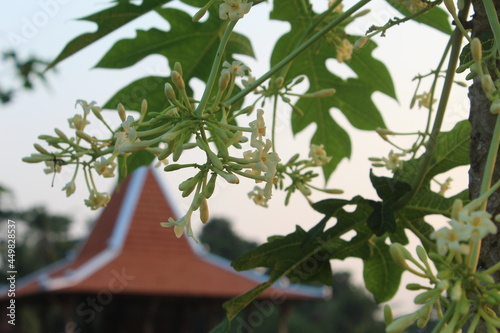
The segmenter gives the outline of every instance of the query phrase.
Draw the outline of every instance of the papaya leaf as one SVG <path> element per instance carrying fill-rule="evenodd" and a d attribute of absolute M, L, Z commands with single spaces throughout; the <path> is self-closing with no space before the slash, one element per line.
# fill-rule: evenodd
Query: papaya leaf
<path fill-rule="evenodd" d="M 443 132 L 439 135 L 437 144 L 430 164 L 426 172 L 423 184 L 429 184 L 430 180 L 437 175 L 445 172 L 459 166 L 468 165 L 469 161 L 470 123 L 466 120 L 457 123 L 453 129 L 447 132 Z M 404 163 L 401 170 L 397 170 L 395 174 L 396 178 L 408 183 L 412 183 L 422 162 L 423 156 Z"/>
<path fill-rule="evenodd" d="M 155 9 L 160 7 L 164 4 L 170 2 L 170 0 L 143 0 L 140 5 L 133 4 L 128 1 L 116 1 L 114 6 L 86 17 L 79 19 L 96 23 L 98 27 L 97 31 L 90 33 L 86 33 L 70 41 L 56 58 L 48 67 L 48 70 L 67 58 L 130 22 L 143 15 Z"/>
<path fill-rule="evenodd" d="M 121 40 L 116 43 L 99 62 L 95 67 L 110 68 L 124 68 L 133 65 L 148 56 L 154 54 L 159 54 L 165 56 L 171 65 L 179 61 L 183 67 L 183 77 L 187 83 L 192 76 L 206 81 L 210 72 L 213 58 L 219 43 L 220 37 L 224 30 L 225 26 L 212 9 L 208 20 L 202 23 L 192 21 L 192 17 L 183 11 L 171 8 L 163 8 L 155 10 L 161 17 L 168 21 L 171 27 L 169 31 L 164 31 L 154 28 L 146 31 L 138 29 L 135 38 Z M 231 55 L 235 53 L 254 56 L 253 50 L 250 41 L 241 34 L 233 33 L 226 48 L 227 54 Z"/>
<path fill-rule="evenodd" d="M 330 114 L 330 109 L 338 108 L 356 129 L 373 130 L 377 127 L 384 127 L 384 123 L 379 111 L 371 99 L 373 92 L 379 91 L 393 98 L 396 97 L 390 74 L 384 64 L 373 58 L 371 53 L 377 45 L 372 41 L 368 41 L 364 48 L 353 54 L 351 59 L 344 62 L 356 73 L 357 77 L 344 80 L 330 71 L 326 66 L 328 60 L 335 58 L 336 54 L 335 46 L 322 40 L 296 58 L 287 69 L 285 80 L 304 75 L 309 79 L 309 88 L 308 93 L 328 88 L 336 88 L 336 93 L 331 97 L 309 99 L 303 98 L 299 99 L 295 106 L 303 111 L 304 115 L 292 114 L 292 129 L 294 134 L 303 130 L 311 124 L 316 124 L 316 130 L 311 140 L 312 143 L 325 145 L 328 156 L 332 156 L 332 160 L 322 167 L 326 181 L 343 158 L 349 158 L 351 154 L 351 146 L 350 139 L 346 131 L 336 123 Z M 276 0 L 270 18 L 277 20 L 288 21 L 291 25 L 291 30 L 280 38 L 272 52 L 271 65 L 275 64 L 291 52 L 291 50 L 302 42 L 309 31 L 315 14 L 309 6 L 305 6 L 303 1 L 296 0 Z M 349 41 L 353 42 L 359 37 L 353 36 L 348 36 Z"/>
<path fill-rule="evenodd" d="M 396 222 L 394 212 L 388 204 L 384 202 L 374 201 L 368 201 L 373 209 L 367 221 L 368 226 L 373 233 L 378 236 L 382 235 L 386 232 L 394 233 L 396 230 Z"/>
<path fill-rule="evenodd" d="M 394 296 L 398 289 L 400 284 L 402 274 L 404 270 L 394 262 L 389 252 L 389 246 L 385 244 L 383 239 L 380 239 L 372 242 L 371 247 L 373 254 L 368 258 L 363 260 L 364 267 L 363 274 L 366 288 L 372 293 L 377 303 L 388 301 Z"/>
<path fill-rule="evenodd" d="M 373 186 L 377 192 L 378 196 L 387 204 L 393 203 L 399 199 L 402 196 L 411 190 L 411 185 L 405 182 L 396 179 L 385 177 L 381 177 L 375 176 L 370 169 L 370 179 Z"/>
<path fill-rule="evenodd" d="M 226 311 L 226 315 L 229 320 L 234 319 L 238 314 L 242 310 L 255 300 L 262 292 L 271 287 L 273 283 L 269 281 L 260 284 L 244 294 L 230 300 L 224 303 L 223 307 Z"/>
<path fill-rule="evenodd" d="M 448 13 L 439 7 L 435 6 L 427 12 L 414 18 L 413 20 L 420 23 L 427 25 L 442 32 L 446 34 L 451 34 L 452 30 L 451 26 L 449 22 L 449 17 Z M 387 0 L 389 4 L 401 13 L 406 16 L 408 16 L 412 14 L 402 3 L 397 1 Z"/>

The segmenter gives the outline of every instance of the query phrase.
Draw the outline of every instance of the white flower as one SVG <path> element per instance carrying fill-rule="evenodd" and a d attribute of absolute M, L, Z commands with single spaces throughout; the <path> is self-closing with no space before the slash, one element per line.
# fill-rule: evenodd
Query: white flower
<path fill-rule="evenodd" d="M 467 216 L 461 215 L 461 224 L 455 224 L 458 228 L 457 232 L 464 238 L 470 236 L 471 240 L 476 241 L 484 238 L 489 234 L 497 234 L 497 227 L 491 220 L 491 215 L 484 211 L 476 211 Z"/>
<path fill-rule="evenodd" d="M 80 114 L 76 114 L 73 118 L 69 118 L 68 121 L 70 128 L 74 128 L 74 129 L 82 131 L 89 122 L 83 118 Z"/>
<path fill-rule="evenodd" d="M 97 192 L 94 188 L 90 193 L 89 199 L 84 200 L 86 206 L 90 207 L 93 211 L 101 207 L 105 207 L 109 201 L 110 197 L 108 193 L 102 192 Z"/>
<path fill-rule="evenodd" d="M 388 158 L 382 158 L 382 160 L 385 164 L 386 168 L 392 171 L 396 171 L 398 169 L 402 167 L 403 161 L 398 160 L 400 159 L 399 158 L 405 155 L 403 154 L 394 153 L 391 149 Z"/>
<path fill-rule="evenodd" d="M 446 191 L 450 188 L 450 185 L 453 179 L 450 177 L 448 177 L 444 183 L 440 185 L 440 189 L 439 193 L 440 195 L 444 195 Z"/>
<path fill-rule="evenodd" d="M 109 160 L 103 157 L 98 161 L 94 161 L 94 168 L 98 174 L 103 176 L 107 178 L 114 177 L 114 171 L 116 167 L 116 163 L 112 160 Z"/>
<path fill-rule="evenodd" d="M 316 166 L 321 166 L 331 161 L 332 157 L 327 156 L 325 149 L 323 144 L 319 145 L 311 144 L 310 149 L 309 157 L 311 157 L 313 161 Z"/>
<path fill-rule="evenodd" d="M 114 151 L 115 153 L 124 154 L 123 148 L 128 145 L 136 141 L 137 137 L 137 133 L 134 127 L 130 126 L 134 122 L 134 118 L 132 116 L 128 116 L 126 120 L 121 125 L 123 131 L 116 132 L 114 136 L 116 140 L 115 142 Z"/>
<path fill-rule="evenodd" d="M 276 166 L 281 160 L 279 156 L 276 152 L 269 152 L 272 146 L 272 142 L 267 138 L 266 144 L 259 149 L 252 151 L 248 151 L 244 152 L 244 159 L 255 161 L 250 163 L 247 167 L 252 169 L 246 172 L 260 177 L 263 172 L 264 174 L 264 179 L 266 183 L 264 190 L 264 194 L 265 198 L 270 199 L 272 194 L 272 187 L 277 170 Z M 256 180 L 257 184 L 261 180 Z"/>
<path fill-rule="evenodd" d="M 64 191 L 66 191 L 66 196 L 68 197 L 72 195 L 75 191 L 76 190 L 76 186 L 74 180 L 73 180 L 68 183 L 61 189 Z"/>
<path fill-rule="evenodd" d="M 83 100 L 77 100 L 75 106 L 76 108 L 76 105 L 80 105 L 83 109 L 86 116 L 91 110 L 93 110 L 99 112 L 102 110 L 101 107 L 97 106 L 95 101 L 91 101 L 89 104 L 87 101 Z"/>
<path fill-rule="evenodd" d="M 236 20 L 241 19 L 244 15 L 250 11 L 253 2 L 247 3 L 247 0 L 224 0 L 224 3 L 221 4 L 219 8 L 219 13 L 220 19 L 224 20 L 228 18 L 231 20 Z"/>
<path fill-rule="evenodd" d="M 233 61 L 232 64 L 227 61 L 224 61 L 223 65 L 224 69 L 223 68 L 222 73 L 228 71 L 233 75 L 242 77 L 245 76 L 245 71 L 250 71 L 250 68 L 245 65 L 239 61 Z"/>
<path fill-rule="evenodd" d="M 434 232 L 430 236 L 430 238 L 436 240 L 437 248 L 439 254 L 443 256 L 448 252 L 448 250 L 454 251 L 458 253 L 467 254 L 469 253 L 469 246 L 464 244 L 460 243 L 463 239 L 459 233 L 455 230 L 444 227 Z"/>
<path fill-rule="evenodd" d="M 336 46 L 337 60 L 340 63 L 351 59 L 353 51 L 353 46 L 348 39 L 343 39 L 341 43 Z"/>
<path fill-rule="evenodd" d="M 60 173 L 62 168 L 60 164 L 51 160 L 49 161 L 45 161 L 46 169 L 45 167 L 44 172 L 45 174 L 56 173 Z"/>
<path fill-rule="evenodd" d="M 264 194 L 264 190 L 261 188 L 255 185 L 254 190 L 248 193 L 248 197 L 254 201 L 254 203 L 263 207 L 268 207 L 268 199 Z"/>
<path fill-rule="evenodd" d="M 252 128 L 251 139 L 251 146 L 255 148 L 260 149 L 265 145 L 262 141 L 263 136 L 265 136 L 266 132 L 266 127 L 265 122 L 263 116 L 264 112 L 262 109 L 258 109 L 257 112 L 257 119 L 251 122 L 250 122 L 249 126 Z"/>
<path fill-rule="evenodd" d="M 168 222 L 162 222 L 159 224 L 163 227 L 174 227 L 174 232 L 177 238 L 180 238 L 183 234 L 185 230 L 187 236 L 192 238 L 197 242 L 199 241 L 196 239 L 192 230 L 191 223 L 191 218 L 193 211 L 190 209 L 185 215 L 176 221 L 171 217 L 168 220 Z"/>

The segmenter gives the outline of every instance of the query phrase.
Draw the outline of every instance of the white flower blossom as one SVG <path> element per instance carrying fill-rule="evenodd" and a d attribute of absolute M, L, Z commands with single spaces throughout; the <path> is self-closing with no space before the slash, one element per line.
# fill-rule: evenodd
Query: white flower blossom
<path fill-rule="evenodd" d="M 309 157 L 311 158 L 316 166 L 321 166 L 331 161 L 332 157 L 327 156 L 327 154 L 324 148 L 324 144 L 319 145 L 311 144 L 310 149 Z"/>
<path fill-rule="evenodd" d="M 68 119 L 68 121 L 70 128 L 74 128 L 74 129 L 82 131 L 89 122 L 83 118 L 80 114 L 77 114 L 73 117 Z"/>
<path fill-rule="evenodd" d="M 227 72 L 227 71 L 233 75 L 242 77 L 246 75 L 246 71 L 250 71 L 250 68 L 239 61 L 234 61 L 231 63 L 227 62 L 229 61 L 225 61 L 224 60 L 222 73 Z"/>
<path fill-rule="evenodd" d="M 183 235 L 184 231 L 188 237 L 192 237 L 197 243 L 199 241 L 196 239 L 192 230 L 191 223 L 191 217 L 193 212 L 194 211 L 190 209 L 185 215 L 176 221 L 171 217 L 168 220 L 168 222 L 162 222 L 159 224 L 163 227 L 174 227 L 174 232 L 177 238 L 179 238 Z"/>
<path fill-rule="evenodd" d="M 263 136 L 265 136 L 266 132 L 266 127 L 265 122 L 263 116 L 264 112 L 262 109 L 258 109 L 257 112 L 257 119 L 253 121 L 249 124 L 252 129 L 251 138 L 251 146 L 258 149 L 262 148 L 265 144 L 262 141 Z"/>
<path fill-rule="evenodd" d="M 259 205 L 266 208 L 268 207 L 268 199 L 265 195 L 263 189 L 257 186 L 256 185 L 252 191 L 248 193 L 248 197 L 253 200 L 255 204 Z"/>
<path fill-rule="evenodd" d="M 103 157 L 98 161 L 94 161 L 94 168 L 98 174 L 103 176 L 107 178 L 114 177 L 114 171 L 116 167 L 116 163 L 112 160 L 107 159 Z"/>
<path fill-rule="evenodd" d="M 99 112 L 103 109 L 102 108 L 98 106 L 97 106 L 95 101 L 91 101 L 89 104 L 87 101 L 83 100 L 77 100 L 75 106 L 76 108 L 76 105 L 79 105 L 83 108 L 84 112 L 85 115 L 90 114 L 88 113 L 92 110 Z"/>
<path fill-rule="evenodd" d="M 102 192 L 97 192 L 94 188 L 90 193 L 89 198 L 84 201 L 86 206 L 90 207 L 93 211 L 101 207 L 105 207 L 109 201 L 110 197 L 108 193 Z"/>
<path fill-rule="evenodd" d="M 45 167 L 44 172 L 45 174 L 56 173 L 60 173 L 62 168 L 62 166 L 56 162 L 55 162 L 51 160 L 49 161 L 45 161 L 46 169 Z"/>
<path fill-rule="evenodd" d="M 389 170 L 393 171 L 393 172 L 402 167 L 403 161 L 399 160 L 400 157 L 404 156 L 404 154 L 401 154 L 395 153 L 391 150 L 389 154 L 388 158 L 382 158 L 382 161 L 385 163 L 385 167 Z"/>
<path fill-rule="evenodd" d="M 247 0 L 224 0 L 224 3 L 221 4 L 219 8 L 219 13 L 220 19 L 225 20 L 229 18 L 231 20 L 237 20 L 242 18 L 246 14 L 250 11 L 253 2 L 247 3 Z"/>
<path fill-rule="evenodd" d="M 66 196 L 68 197 L 72 195 L 75 191 L 76 190 L 76 186 L 74 180 L 72 180 L 66 184 L 62 189 L 64 191 L 66 191 Z"/>
<path fill-rule="evenodd" d="M 497 226 L 492 222 L 490 214 L 484 211 L 476 211 L 466 215 L 464 214 L 460 216 L 460 221 L 451 221 L 454 228 L 461 237 L 467 239 L 469 236 L 472 241 L 478 241 L 483 238 L 490 234 L 497 234 Z"/>
<path fill-rule="evenodd" d="M 462 243 L 460 242 L 464 240 L 461 236 L 456 230 L 444 227 L 430 234 L 430 238 L 436 240 L 437 248 L 439 254 L 443 256 L 449 251 L 447 250 L 458 252 L 456 253 L 468 254 L 470 249 L 468 245 Z"/>

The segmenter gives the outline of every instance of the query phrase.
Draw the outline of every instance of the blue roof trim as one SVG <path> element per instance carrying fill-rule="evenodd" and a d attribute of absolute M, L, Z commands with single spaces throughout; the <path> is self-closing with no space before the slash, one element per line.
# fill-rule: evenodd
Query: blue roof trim
<path fill-rule="evenodd" d="M 120 208 L 112 235 L 108 241 L 108 248 L 113 249 L 121 248 L 122 247 L 129 228 L 133 213 L 134 213 L 144 185 L 147 173 L 147 167 L 141 167 L 134 171 Z"/>

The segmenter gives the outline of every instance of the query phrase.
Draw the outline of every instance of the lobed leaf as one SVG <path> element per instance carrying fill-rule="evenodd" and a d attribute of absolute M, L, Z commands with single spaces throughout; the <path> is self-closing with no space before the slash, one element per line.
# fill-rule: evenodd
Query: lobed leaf
<path fill-rule="evenodd" d="M 391 97 L 396 98 L 395 92 L 391 77 L 385 65 L 372 57 L 372 52 L 377 45 L 372 41 L 368 41 L 362 49 L 354 52 L 352 58 L 344 63 L 356 73 L 357 77 L 344 80 L 327 69 L 327 61 L 336 57 L 336 50 L 334 46 L 322 40 L 298 56 L 282 74 L 289 78 L 305 75 L 309 81 L 309 92 L 330 88 L 336 88 L 336 93 L 332 96 L 323 98 L 307 99 L 299 99 L 295 106 L 303 111 L 305 115 L 292 114 L 292 129 L 295 134 L 303 130 L 311 124 L 315 124 L 317 128 L 310 143 L 324 144 L 328 155 L 333 157 L 331 161 L 323 166 L 326 181 L 343 158 L 350 157 L 351 151 L 350 139 L 346 131 L 335 122 L 330 113 L 331 108 L 338 108 L 356 129 L 373 130 L 378 127 L 384 127 L 384 123 L 379 111 L 371 99 L 372 92 L 379 91 Z M 275 64 L 287 55 L 307 37 L 315 15 L 311 8 L 298 0 L 276 0 L 271 15 L 272 19 L 291 22 L 291 31 L 282 36 L 276 44 L 272 55 L 271 64 Z M 358 39 L 355 35 L 347 37 L 352 42 Z"/>

